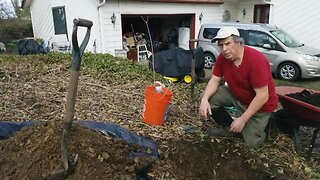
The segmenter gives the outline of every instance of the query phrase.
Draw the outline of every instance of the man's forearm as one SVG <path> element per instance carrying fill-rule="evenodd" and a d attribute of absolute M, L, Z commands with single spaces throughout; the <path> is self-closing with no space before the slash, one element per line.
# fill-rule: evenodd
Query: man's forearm
<path fill-rule="evenodd" d="M 216 91 L 218 87 L 219 81 L 220 80 L 216 78 L 218 77 L 212 77 L 209 81 L 206 87 L 203 95 L 202 98 L 203 99 L 209 100 L 209 99 Z"/>

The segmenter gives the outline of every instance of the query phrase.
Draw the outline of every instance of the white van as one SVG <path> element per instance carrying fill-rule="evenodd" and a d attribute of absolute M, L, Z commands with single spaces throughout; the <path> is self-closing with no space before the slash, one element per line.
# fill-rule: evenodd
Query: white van
<path fill-rule="evenodd" d="M 198 44 L 196 45 L 203 48 L 205 55 L 205 68 L 211 68 L 219 54 L 220 50 L 217 43 L 211 43 L 212 38 L 215 37 L 219 29 L 224 26 L 234 26 L 239 30 L 240 36 L 244 38 L 245 44 L 258 50 L 264 54 L 268 59 L 270 63 L 272 72 L 273 74 L 281 79 L 288 80 L 295 80 L 299 78 L 309 78 L 320 77 L 320 49 L 309 47 L 295 40 L 294 38 L 275 26 L 267 24 L 254 24 L 232 23 L 217 23 L 213 24 L 203 24 L 200 29 L 198 37 Z"/>

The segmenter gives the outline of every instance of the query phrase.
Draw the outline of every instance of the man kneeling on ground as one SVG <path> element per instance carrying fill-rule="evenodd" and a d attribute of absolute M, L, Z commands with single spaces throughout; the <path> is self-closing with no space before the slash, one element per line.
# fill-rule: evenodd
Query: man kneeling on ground
<path fill-rule="evenodd" d="M 235 106 L 237 113 L 237 117 L 233 121 L 229 127 L 213 129 L 208 133 L 213 136 L 225 136 L 229 134 L 237 134 L 241 133 L 244 140 L 247 145 L 253 148 L 260 146 L 264 141 L 266 136 L 265 129 L 268 123 L 271 113 L 277 108 L 278 98 L 275 92 L 275 87 L 272 76 L 269 63 L 265 56 L 257 50 L 244 45 L 244 41 L 240 36 L 239 32 L 235 27 L 227 26 L 221 28 L 211 42 L 218 41 L 218 45 L 221 51 L 213 68 L 212 76 L 206 87 L 202 97 L 199 109 L 199 115 L 208 120 L 208 115 L 212 115 L 212 109 L 222 106 Z M 223 77 L 228 86 L 218 86 Z"/>

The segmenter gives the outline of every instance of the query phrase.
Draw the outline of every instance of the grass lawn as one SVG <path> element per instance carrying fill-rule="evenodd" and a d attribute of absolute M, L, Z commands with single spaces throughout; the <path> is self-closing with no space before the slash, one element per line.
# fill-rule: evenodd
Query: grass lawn
<path fill-rule="evenodd" d="M 293 86 L 306 88 L 320 91 L 320 78 L 306 79 L 302 79 L 295 81 L 286 81 L 275 78 L 274 79 L 275 85 L 278 86 Z"/>

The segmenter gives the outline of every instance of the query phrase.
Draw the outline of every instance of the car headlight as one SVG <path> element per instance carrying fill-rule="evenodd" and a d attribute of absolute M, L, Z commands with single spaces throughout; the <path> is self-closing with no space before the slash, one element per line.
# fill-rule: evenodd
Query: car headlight
<path fill-rule="evenodd" d="M 305 54 L 301 54 L 306 60 L 315 61 L 319 62 L 320 60 L 320 58 L 312 55 Z"/>

